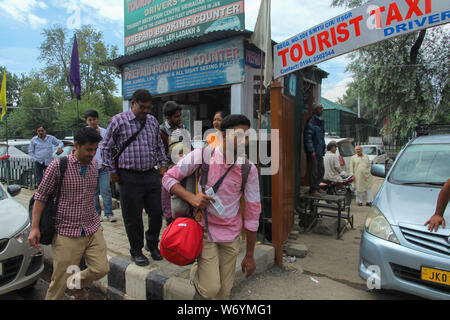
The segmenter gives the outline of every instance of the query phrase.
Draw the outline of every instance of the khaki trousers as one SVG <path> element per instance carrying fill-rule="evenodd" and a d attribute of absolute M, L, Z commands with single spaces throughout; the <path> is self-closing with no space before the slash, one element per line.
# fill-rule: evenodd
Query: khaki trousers
<path fill-rule="evenodd" d="M 236 263 L 240 248 L 240 239 L 239 237 L 230 243 L 212 243 L 208 241 L 205 234 L 203 241 L 204 245 L 202 252 L 191 269 L 191 278 L 199 294 L 204 298 L 218 300 L 228 300 L 234 283 Z"/>
<path fill-rule="evenodd" d="M 109 272 L 109 263 L 107 257 L 107 249 L 102 227 L 100 227 L 95 234 L 89 237 L 72 238 L 59 235 L 55 236 L 52 243 L 53 263 L 53 272 L 45 300 L 61 300 L 65 291 L 68 287 L 68 280 L 70 276 L 70 280 L 69 284 L 73 286 L 69 288 L 74 290 L 75 297 L 80 297 L 83 292 L 81 289 L 102 278 Z M 83 254 L 85 258 L 87 269 L 80 272 L 78 267 Z"/>

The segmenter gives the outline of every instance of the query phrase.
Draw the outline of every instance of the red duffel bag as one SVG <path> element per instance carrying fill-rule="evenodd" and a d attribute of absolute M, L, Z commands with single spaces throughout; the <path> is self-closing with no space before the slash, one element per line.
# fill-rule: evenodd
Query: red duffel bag
<path fill-rule="evenodd" d="M 170 262 L 180 266 L 187 265 L 194 262 L 195 260 L 200 254 L 203 248 L 203 230 L 199 223 L 191 218 L 181 217 L 176 219 L 167 227 L 162 236 L 160 243 L 160 252 L 163 257 Z"/>

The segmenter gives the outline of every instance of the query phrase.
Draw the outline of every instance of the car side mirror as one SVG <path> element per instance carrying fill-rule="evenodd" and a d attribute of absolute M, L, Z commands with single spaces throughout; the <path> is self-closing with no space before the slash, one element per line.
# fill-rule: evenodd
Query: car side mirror
<path fill-rule="evenodd" d="M 20 194 L 21 190 L 21 186 L 17 185 L 11 185 L 7 187 L 7 192 L 13 197 L 18 196 L 16 195 Z"/>
<path fill-rule="evenodd" d="M 372 164 L 371 169 L 371 174 L 378 177 L 385 178 L 387 172 L 385 168 L 385 165 L 381 164 Z"/>

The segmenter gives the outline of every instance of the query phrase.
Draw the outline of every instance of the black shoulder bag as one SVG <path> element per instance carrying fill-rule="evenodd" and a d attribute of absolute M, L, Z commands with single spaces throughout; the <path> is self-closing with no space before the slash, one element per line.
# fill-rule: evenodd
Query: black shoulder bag
<path fill-rule="evenodd" d="M 40 235 L 40 243 L 44 245 L 49 245 L 52 243 L 54 236 L 56 232 L 56 221 L 57 211 L 61 193 L 62 185 L 66 169 L 67 169 L 67 157 L 60 158 L 59 171 L 59 176 L 58 183 L 55 190 L 53 194 L 49 195 L 47 201 L 43 210 L 41 214 L 39 225 Z M 32 216 L 32 212 L 35 200 L 33 195 L 29 203 L 30 221 Z"/>
<path fill-rule="evenodd" d="M 144 128 L 145 127 L 147 118 L 145 118 L 141 125 L 140 129 L 129 138 L 124 144 L 121 148 L 113 157 L 114 162 L 116 171 L 120 170 L 119 169 L 118 164 L 119 158 L 125 150 L 137 137 Z"/>

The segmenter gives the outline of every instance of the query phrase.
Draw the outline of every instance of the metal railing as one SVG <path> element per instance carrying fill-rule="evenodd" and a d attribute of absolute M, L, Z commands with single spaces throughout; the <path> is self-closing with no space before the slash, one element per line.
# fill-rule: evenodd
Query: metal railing
<path fill-rule="evenodd" d="M 34 163 L 32 159 L 28 157 L 24 156 L 11 156 L 8 158 L 0 161 L 0 181 L 10 184 L 17 184 L 29 189 L 36 189 L 35 179 L 34 174 Z"/>

